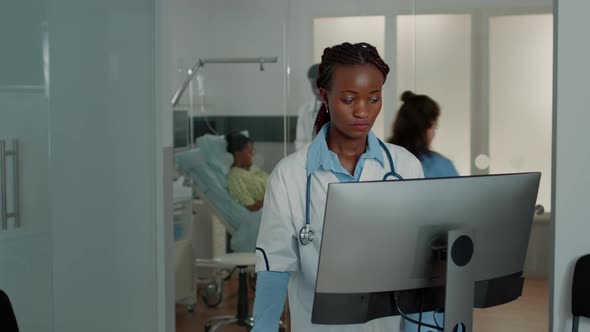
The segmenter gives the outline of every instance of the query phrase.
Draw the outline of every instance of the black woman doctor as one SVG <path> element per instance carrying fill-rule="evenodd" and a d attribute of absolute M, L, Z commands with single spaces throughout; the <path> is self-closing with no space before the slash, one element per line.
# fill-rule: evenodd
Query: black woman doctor
<path fill-rule="evenodd" d="M 390 317 L 378 319 L 361 325 L 341 325 L 337 326 L 317 325 L 310 323 L 322 231 L 327 187 L 332 182 L 371 181 L 375 180 L 424 177 L 419 160 L 402 147 L 383 143 L 370 131 L 382 107 L 382 90 L 389 68 L 377 52 L 376 48 L 366 43 L 351 44 L 346 43 L 324 49 L 317 84 L 323 103 L 316 120 L 315 131 L 317 135 L 309 145 L 280 161 L 270 176 L 265 197 L 260 228 L 257 241 L 257 258 L 256 269 L 258 276 L 254 309 L 254 332 L 276 331 L 288 289 L 292 332 L 310 331 L 396 331 L 399 326 L 399 318 Z M 388 198 L 374 197 L 386 203 Z"/>

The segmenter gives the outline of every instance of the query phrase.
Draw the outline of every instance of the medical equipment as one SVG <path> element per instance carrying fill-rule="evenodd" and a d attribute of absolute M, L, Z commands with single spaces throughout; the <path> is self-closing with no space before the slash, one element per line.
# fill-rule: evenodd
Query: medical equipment
<path fill-rule="evenodd" d="M 208 208 L 219 220 L 232 236 L 230 245 L 232 250 L 236 252 L 254 252 L 260 219 L 262 211 L 250 211 L 236 202 L 227 191 L 227 175 L 232 163 L 232 157 L 226 150 L 226 141 L 224 136 L 211 135 L 207 134 L 197 138 L 197 144 L 200 148 L 176 153 L 176 166 L 190 182 L 199 198 L 206 203 Z"/>
<path fill-rule="evenodd" d="M 249 310 L 248 277 L 256 261 L 255 250 L 255 244 L 261 215 L 261 211 L 250 211 L 236 202 L 228 193 L 226 176 L 232 163 L 232 159 L 225 149 L 227 143 L 224 136 L 214 135 L 203 135 L 197 139 L 198 149 L 176 153 L 176 167 L 188 178 L 199 198 L 205 202 L 216 217 L 221 221 L 232 236 L 231 241 L 231 249 L 237 252 L 220 255 L 211 259 L 199 259 L 195 260 L 197 268 L 215 269 L 213 280 L 209 280 L 202 294 L 202 298 L 209 307 L 216 307 L 222 301 L 223 284 L 235 270 L 238 274 L 238 304 L 234 315 L 225 315 L 212 317 L 205 322 L 207 330 L 216 331 L 227 325 L 234 324 L 251 327 L 253 323 Z M 284 330 L 284 323 L 280 323 Z"/>
<path fill-rule="evenodd" d="M 299 239 L 302 245 L 306 245 L 312 242 L 314 238 L 314 232 L 310 225 L 310 218 L 309 214 L 310 206 L 310 197 L 311 177 L 311 173 L 307 177 L 306 204 L 306 224 L 300 230 L 299 235 Z M 384 175 L 382 181 L 386 181 L 390 177 L 394 177 L 400 180 L 403 180 L 403 177 L 396 172 L 391 154 L 385 143 L 378 139 L 378 141 L 381 147 L 386 153 L 389 163 L 390 171 Z"/>
<path fill-rule="evenodd" d="M 260 70 L 263 71 L 264 69 L 263 65 L 266 63 L 276 63 L 279 59 L 276 57 L 260 57 L 256 58 L 211 58 L 199 59 L 192 68 L 188 70 L 187 75 L 183 83 L 179 89 L 175 92 L 174 96 L 171 101 L 172 106 L 175 107 L 178 103 L 182 95 L 196 74 L 198 70 L 208 63 L 256 63 L 260 65 Z"/>

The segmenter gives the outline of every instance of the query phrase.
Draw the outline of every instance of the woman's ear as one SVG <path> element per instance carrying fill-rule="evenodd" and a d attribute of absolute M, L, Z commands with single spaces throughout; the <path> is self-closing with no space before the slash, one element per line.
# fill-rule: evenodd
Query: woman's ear
<path fill-rule="evenodd" d="M 323 103 L 327 105 L 328 103 L 328 93 L 326 89 L 322 88 L 319 89 L 319 90 L 321 97 Z"/>

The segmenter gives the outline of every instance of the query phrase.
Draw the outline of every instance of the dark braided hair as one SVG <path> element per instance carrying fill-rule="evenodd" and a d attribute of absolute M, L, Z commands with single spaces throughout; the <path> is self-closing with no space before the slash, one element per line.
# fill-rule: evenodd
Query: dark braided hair
<path fill-rule="evenodd" d="M 423 153 L 427 153 L 430 149 L 427 137 L 427 132 L 438 118 L 440 114 L 440 109 L 438 104 L 427 95 L 417 95 L 410 91 L 406 91 L 400 96 L 403 103 L 398 112 L 392 127 L 393 135 L 387 142 L 402 146 L 419 158 Z"/>
<path fill-rule="evenodd" d="M 358 65 L 373 64 L 380 70 L 385 80 L 389 72 L 389 67 L 380 56 L 376 48 L 368 43 L 358 43 L 354 44 L 348 43 L 345 43 L 324 49 L 321 62 L 319 68 L 319 76 L 316 82 L 317 89 L 322 89 L 329 90 L 332 83 L 332 76 L 336 65 Z M 314 131 L 315 136 L 327 122 L 330 122 L 330 115 L 327 111 L 327 106 L 323 103 L 315 120 Z"/>

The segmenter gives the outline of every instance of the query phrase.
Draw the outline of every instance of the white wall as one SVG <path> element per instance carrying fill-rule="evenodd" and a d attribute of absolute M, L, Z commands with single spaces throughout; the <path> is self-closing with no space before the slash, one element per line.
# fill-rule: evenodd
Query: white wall
<path fill-rule="evenodd" d="M 552 114 L 552 82 L 553 16 L 549 14 L 537 15 L 499 16 L 490 18 L 490 108 L 489 112 L 490 130 L 490 173 L 499 173 L 533 171 L 542 171 L 542 176 L 537 202 L 545 207 L 545 211 L 551 211 L 551 166 Z"/>
<path fill-rule="evenodd" d="M 175 73 L 172 80 L 175 89 L 184 77 L 187 68 L 192 67 L 198 58 L 225 57 L 278 57 L 278 63 L 266 64 L 262 72 L 257 64 L 210 64 L 201 69 L 201 73 L 204 78 L 204 86 L 206 109 L 206 115 L 283 115 L 285 94 L 285 42 L 287 1 L 261 0 L 252 1 L 218 0 L 204 0 L 196 1 L 176 0 L 174 15 L 174 30 L 172 48 Z M 181 104 L 189 104 L 189 90 L 181 100 Z M 177 68 L 182 68 L 183 73 L 178 73 Z"/>
<path fill-rule="evenodd" d="M 418 94 L 425 94 L 437 101 L 441 108 L 436 137 L 433 142 L 433 149 L 452 160 L 460 175 L 469 175 L 471 160 L 471 84 L 472 24 L 470 15 L 406 15 L 397 17 L 397 77 L 396 104 L 399 104 L 399 96 L 408 89 Z M 391 122 L 386 133 L 391 134 Z"/>
<path fill-rule="evenodd" d="M 590 44 L 584 42 L 586 38 L 584 32 L 590 30 L 590 22 L 586 19 L 590 9 L 590 2 L 579 0 L 560 0 L 555 3 L 556 31 L 556 68 L 554 98 L 554 148 L 553 208 L 555 215 L 554 269 L 553 282 L 552 331 L 571 331 L 571 281 L 574 264 L 578 257 L 590 253 L 590 242 L 587 237 L 590 232 L 590 224 L 588 220 L 588 188 L 590 188 L 590 174 L 587 169 L 590 164 L 590 154 L 584 147 L 590 116 L 588 109 L 588 99 L 590 68 L 587 61 L 590 57 Z M 582 319 L 580 329 L 581 331 L 590 329 L 590 320 Z"/>
<path fill-rule="evenodd" d="M 50 215 L 53 225 L 54 331 L 156 331 L 158 327 L 158 308 L 156 279 L 155 202 L 155 155 L 154 40 L 154 2 L 146 0 L 119 1 L 65 0 L 51 0 L 49 6 L 51 91 L 50 96 Z"/>
<path fill-rule="evenodd" d="M 383 58 L 385 55 L 385 16 L 356 16 L 354 17 L 341 17 L 317 18 L 313 20 L 314 27 L 313 50 L 315 63 L 320 63 L 325 48 L 346 42 L 355 43 L 366 42 L 374 46 Z M 380 113 L 376 119 L 372 129 L 378 137 L 385 137 L 384 113 Z M 383 101 L 382 109 L 388 109 L 389 105 L 387 99 Z"/>
<path fill-rule="evenodd" d="M 305 0 L 251 0 L 247 1 L 227 0 L 218 1 L 208 0 L 173 0 L 173 29 L 171 62 L 166 65 L 173 87 L 169 92 L 171 96 L 185 75 L 177 72 L 178 67 L 185 71 L 200 57 L 279 55 L 279 65 L 267 65 L 267 71 L 260 73 L 255 66 L 226 66 L 212 65 L 204 69 L 206 112 L 224 115 L 282 115 L 285 110 L 288 115 L 296 115 L 298 107 L 312 96 L 306 76 L 307 69 L 313 62 L 313 19 L 319 17 L 338 17 L 368 15 L 386 15 L 386 23 L 385 60 L 391 65 L 395 64 L 396 45 L 395 40 L 396 33 L 395 20 L 396 15 L 412 14 L 415 6 L 417 12 L 437 12 L 462 11 L 486 8 L 510 8 L 551 6 L 550 0 L 481 0 L 477 1 L 467 0 L 404 0 L 400 1 L 382 0 L 365 1 L 361 4 L 356 0 L 327 0 L 323 1 Z M 386 94 L 384 98 L 388 106 L 383 111 L 383 122 L 378 130 L 388 135 L 395 111 L 398 105 L 395 80 L 389 80 L 386 84 Z M 189 103 L 186 96 L 181 103 Z M 397 74 L 393 71 L 392 78 Z"/>

